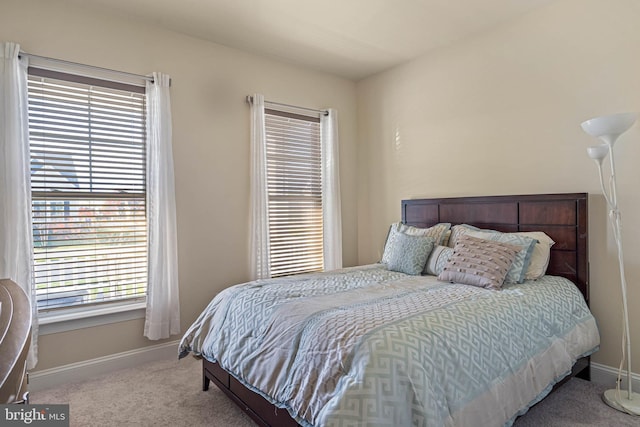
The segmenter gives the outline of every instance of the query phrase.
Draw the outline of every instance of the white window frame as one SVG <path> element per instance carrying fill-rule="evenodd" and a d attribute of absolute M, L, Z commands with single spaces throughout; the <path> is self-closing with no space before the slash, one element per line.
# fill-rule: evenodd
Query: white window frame
<path fill-rule="evenodd" d="M 145 289 L 145 296 L 135 299 L 106 302 L 95 305 L 83 305 L 72 307 L 63 307 L 50 311 L 38 311 L 38 317 L 40 326 L 39 334 L 42 335 L 118 322 L 126 321 L 145 317 L 146 299 L 147 292 Z M 86 77 L 86 70 L 82 70 L 82 74 L 77 73 L 78 81 L 91 82 L 95 79 L 105 80 L 105 76 Z M 125 88 L 129 83 L 112 82 Z M 45 65 L 36 67 L 46 69 Z M 75 74 L 73 70 L 69 70 L 71 74 Z M 59 71 L 55 70 L 53 76 Z"/>

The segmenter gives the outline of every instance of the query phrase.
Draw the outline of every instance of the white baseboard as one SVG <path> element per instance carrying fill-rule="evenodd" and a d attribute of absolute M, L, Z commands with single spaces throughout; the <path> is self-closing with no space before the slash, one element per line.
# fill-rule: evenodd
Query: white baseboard
<path fill-rule="evenodd" d="M 29 388 L 32 392 L 69 383 L 82 381 L 117 370 L 128 368 L 144 363 L 162 360 L 177 359 L 179 340 L 166 343 L 155 345 L 75 363 L 29 373 Z"/>
<path fill-rule="evenodd" d="M 69 383 L 82 381 L 120 369 L 130 368 L 139 364 L 156 361 L 176 359 L 179 341 L 173 341 L 163 344 L 155 345 L 102 357 L 74 363 L 54 368 L 31 372 L 29 376 L 29 391 L 36 391 Z M 611 387 L 615 387 L 618 372 L 616 368 L 591 362 L 591 381 Z M 640 390 L 640 375 L 632 372 L 633 390 Z M 623 371 L 621 388 L 626 388 L 626 371 Z"/>
<path fill-rule="evenodd" d="M 617 380 L 618 369 L 605 365 L 591 362 L 591 381 L 600 384 L 607 385 L 614 388 Z M 640 375 L 632 372 L 631 374 L 632 382 L 632 387 L 634 391 L 640 390 Z M 626 369 L 622 373 L 621 389 L 626 389 L 627 379 Z"/>

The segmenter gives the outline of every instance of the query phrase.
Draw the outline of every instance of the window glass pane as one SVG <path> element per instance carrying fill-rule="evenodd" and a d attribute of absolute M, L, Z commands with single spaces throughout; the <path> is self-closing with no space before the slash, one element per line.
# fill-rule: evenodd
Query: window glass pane
<path fill-rule="evenodd" d="M 269 205 L 270 265 L 272 277 L 323 270 L 323 237 L 320 128 L 317 120 L 292 117 L 268 112 L 265 117 L 267 148 L 267 176 Z"/>
<path fill-rule="evenodd" d="M 31 163 L 34 275 L 39 310 L 142 298 L 146 296 L 147 257 L 145 117 L 145 93 L 134 92 L 29 74 L 29 124 Z"/>

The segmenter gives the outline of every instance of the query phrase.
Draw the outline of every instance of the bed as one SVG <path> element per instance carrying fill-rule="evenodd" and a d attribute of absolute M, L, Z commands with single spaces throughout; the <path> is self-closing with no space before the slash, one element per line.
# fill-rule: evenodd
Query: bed
<path fill-rule="evenodd" d="M 474 197 L 405 200 L 401 201 L 402 225 L 427 228 L 446 223 L 504 232 L 544 232 L 554 240 L 544 277 L 494 291 L 468 285 L 438 281 L 434 276 L 413 276 L 389 270 L 386 264 L 360 266 L 333 272 L 258 281 L 231 287 L 218 294 L 185 334 L 180 345 L 180 358 L 191 352 L 203 360 L 203 390 L 213 382 L 261 426 L 390 425 L 507 425 L 572 375 L 589 378 L 589 355 L 598 349 L 599 338 L 595 322 L 588 309 L 589 289 L 588 276 L 587 193 Z"/>

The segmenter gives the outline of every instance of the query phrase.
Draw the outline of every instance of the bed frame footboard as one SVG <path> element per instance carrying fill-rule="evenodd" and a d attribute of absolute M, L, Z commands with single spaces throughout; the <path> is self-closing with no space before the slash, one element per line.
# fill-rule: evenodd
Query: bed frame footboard
<path fill-rule="evenodd" d="M 278 408 L 260 395 L 250 390 L 223 369 L 216 363 L 203 358 L 203 391 L 207 391 L 211 381 L 250 417 L 260 426 L 267 427 L 273 426 L 282 427 L 298 427 L 299 425 L 291 416 L 286 409 Z"/>

